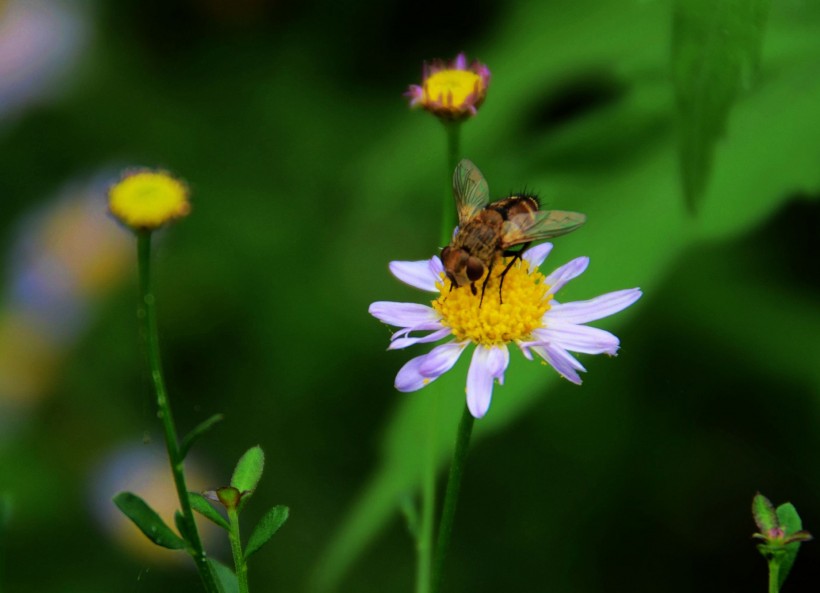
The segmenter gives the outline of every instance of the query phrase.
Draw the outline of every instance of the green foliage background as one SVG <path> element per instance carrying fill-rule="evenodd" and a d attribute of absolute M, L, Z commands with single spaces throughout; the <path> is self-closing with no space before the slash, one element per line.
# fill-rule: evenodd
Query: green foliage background
<path fill-rule="evenodd" d="M 760 31 L 716 44 L 707 79 L 694 80 L 700 45 L 675 27 L 707 4 L 700 2 L 586 0 L 537 3 L 381 3 L 146 2 L 92 4 L 96 34 L 77 80 L 60 100 L 30 111 L 0 132 L 0 237 L 10 250 L 14 223 L 71 178 L 116 163 L 166 167 L 188 180 L 193 190 L 194 214 L 164 233 L 156 264 L 160 328 L 168 381 L 182 433 L 217 411 L 227 419 L 195 448 L 226 481 L 240 453 L 258 442 L 266 452 L 266 473 L 246 517 L 280 503 L 290 506 L 290 521 L 251 563 L 251 585 L 263 591 L 411 591 L 415 556 L 397 505 L 414 490 L 423 454 L 425 397 L 442 398 L 442 444 L 451 442 L 462 405 L 466 362 L 422 392 L 398 395 L 391 387 L 396 370 L 414 353 L 385 352 L 389 332 L 366 313 L 372 300 L 420 300 L 386 272 L 389 259 L 423 259 L 435 252 L 445 171 L 444 134 L 433 117 L 408 111 L 401 92 L 419 80 L 421 60 L 465 51 L 488 64 L 494 76 L 485 106 L 464 128 L 462 151 L 482 169 L 495 196 L 528 186 L 551 207 L 587 212 L 590 222 L 580 231 L 558 241 L 545 267 L 589 254 L 591 269 L 562 292 L 563 300 L 578 300 L 638 285 L 646 296 L 623 315 L 600 323 L 622 338 L 619 358 L 581 358 L 590 371 L 580 389 L 516 354 L 486 418 L 476 424 L 447 575 L 448 591 L 747 591 L 764 588 L 766 569 L 749 537 L 755 529 L 748 506 L 755 491 L 797 505 L 808 531 L 820 531 L 820 408 L 818 242 L 820 169 L 820 7 L 800 0 L 773 2 Z M 88 524 L 89 469 L 109 449 L 159 433 L 136 339 L 136 282 L 133 276 L 99 305 L 94 323 L 69 355 L 59 384 L 13 437 L 0 441 L 0 489 L 12 497 L 14 510 L 4 536 L 2 591 L 198 591 L 196 575 L 131 558 Z M 820 579 L 816 545 L 805 545 L 785 588 L 808 589 Z M 733 16 L 743 2 L 717 2 Z M 705 113 L 696 131 L 686 113 Z M 759 56 L 752 56 L 756 33 L 763 43 Z"/>

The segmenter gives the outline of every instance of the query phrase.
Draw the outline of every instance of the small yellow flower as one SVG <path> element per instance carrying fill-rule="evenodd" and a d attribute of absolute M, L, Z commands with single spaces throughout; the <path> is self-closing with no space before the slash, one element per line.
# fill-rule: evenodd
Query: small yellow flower
<path fill-rule="evenodd" d="M 411 85 L 405 95 L 409 97 L 411 107 L 419 106 L 442 119 L 450 121 L 460 121 L 475 115 L 485 98 L 490 79 L 490 72 L 486 65 L 474 60 L 468 67 L 466 55 L 461 52 L 452 63 L 448 64 L 440 60 L 436 60 L 429 64 L 425 62 L 422 85 Z"/>
<path fill-rule="evenodd" d="M 191 209 L 188 199 L 188 188 L 183 182 L 163 171 L 138 170 L 126 172 L 121 180 L 109 189 L 109 209 L 114 216 L 127 226 L 135 230 L 153 230 L 175 219 L 188 215 Z"/>

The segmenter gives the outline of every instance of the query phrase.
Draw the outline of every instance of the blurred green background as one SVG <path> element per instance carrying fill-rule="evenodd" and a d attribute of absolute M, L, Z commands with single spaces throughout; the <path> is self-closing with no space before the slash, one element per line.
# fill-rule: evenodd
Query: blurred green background
<path fill-rule="evenodd" d="M 707 109 L 703 134 L 677 111 L 675 81 L 709 98 L 714 78 L 678 78 L 670 56 L 689 51 L 673 33 L 673 2 L 601 0 L 495 3 L 266 2 L 262 0 L 59 2 L 0 2 L 0 230 L 4 267 L 0 308 L 0 491 L 10 511 L 0 533 L 0 590 L 14 592 L 200 591 L 196 572 L 165 549 L 154 555 L 131 526 L 121 523 L 109 500 L 117 488 L 130 487 L 160 507 L 166 481 L 160 432 L 137 338 L 135 248 L 126 232 L 104 217 L 104 190 L 124 166 L 164 166 L 192 186 L 193 216 L 161 233 L 155 257 L 160 330 L 168 382 L 181 432 L 219 411 L 227 417 L 194 451 L 195 486 L 224 485 L 239 454 L 256 443 L 267 452 L 266 474 L 246 515 L 246 528 L 274 503 L 291 506 L 290 522 L 251 562 L 251 586 L 259 591 L 413 591 L 414 549 L 397 504 L 414 491 L 425 439 L 424 398 L 443 398 L 442 461 L 446 459 L 463 401 L 466 363 L 418 394 L 398 394 L 391 386 L 401 363 L 425 350 L 385 352 L 390 331 L 366 313 L 370 301 L 423 299 L 388 275 L 388 260 L 427 259 L 438 247 L 440 205 L 447 182 L 442 126 L 425 112 L 410 112 L 401 92 L 420 80 L 422 60 L 465 52 L 486 62 L 493 74 L 486 104 L 464 128 L 462 152 L 481 168 L 495 197 L 527 187 L 552 207 L 588 213 L 584 229 L 558 241 L 544 269 L 589 254 L 589 271 L 562 291 L 562 300 L 582 300 L 610 290 L 640 286 L 646 296 L 626 312 L 598 324 L 622 338 L 619 358 L 580 357 L 590 371 L 580 389 L 517 354 L 487 416 L 476 424 L 446 579 L 448 592 L 763 591 L 767 570 L 752 541 L 751 497 L 759 489 L 776 503 L 792 500 L 810 531 L 820 532 L 820 327 L 818 259 L 820 171 L 820 7 L 801 0 L 774 2 L 766 22 L 759 69 L 744 75 L 725 123 Z M 708 163 L 723 128 L 695 217 L 687 210 L 678 161 L 679 139 L 694 137 L 696 158 Z M 785 591 L 816 588 L 820 574 L 817 543 L 804 545 Z M 212 544 L 216 556 L 229 560 L 227 545 Z"/>

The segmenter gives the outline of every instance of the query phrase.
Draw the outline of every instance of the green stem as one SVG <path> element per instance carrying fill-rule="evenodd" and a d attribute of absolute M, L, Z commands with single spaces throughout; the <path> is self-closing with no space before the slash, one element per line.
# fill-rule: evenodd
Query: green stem
<path fill-rule="evenodd" d="M 769 593 L 779 593 L 780 586 L 779 581 L 780 563 L 779 559 L 771 558 L 768 563 L 769 571 L 769 585 L 768 589 Z"/>
<path fill-rule="evenodd" d="M 427 447 L 425 459 L 425 472 L 423 476 L 421 524 L 417 541 L 417 560 L 416 593 L 429 593 L 430 589 L 434 531 L 434 521 L 436 502 L 436 472 L 438 449 L 437 433 L 438 415 L 438 397 L 434 394 L 428 394 L 427 435 Z"/>
<path fill-rule="evenodd" d="M 5 579 L 5 546 L 8 517 L 10 510 L 10 505 L 9 498 L 3 495 L 0 495 L 0 593 L 3 589 L 3 583 Z"/>
<path fill-rule="evenodd" d="M 247 573 L 247 565 L 241 543 L 238 513 L 235 508 L 228 508 L 228 513 L 230 528 L 229 533 L 229 537 L 238 583 L 239 593 L 249 593 L 249 589 Z"/>
<path fill-rule="evenodd" d="M 421 524 L 417 541 L 417 560 L 416 593 L 429 593 L 431 585 L 431 577 L 436 499 L 436 476 L 438 452 L 438 397 L 428 397 L 429 403 L 427 421 L 427 447 L 422 479 L 422 497 Z M 447 147 L 447 183 L 443 201 L 441 233 L 441 246 L 449 245 L 455 226 L 455 209 L 452 191 L 452 179 L 455 168 L 460 158 L 460 123 L 443 121 L 445 127 Z"/>
<path fill-rule="evenodd" d="M 442 246 L 449 245 L 453 231 L 456 225 L 455 206 L 452 191 L 452 180 L 455 169 L 461 158 L 460 139 L 461 141 L 461 122 L 452 122 L 444 121 L 447 140 L 447 183 L 442 215 Z"/>
<path fill-rule="evenodd" d="M 440 591 L 443 578 L 443 569 L 444 563 L 451 538 L 457 503 L 468 449 L 474 423 L 474 418 L 466 405 L 459 425 L 453 458 L 449 473 L 434 559 L 432 593 Z"/>
<path fill-rule="evenodd" d="M 162 372 L 159 348 L 155 300 L 151 286 L 150 266 L 151 246 L 151 231 L 139 231 L 137 234 L 140 289 L 140 298 L 138 312 L 142 332 L 147 344 L 148 361 L 152 383 L 156 393 L 158 414 L 163 426 L 166 447 L 172 471 L 175 486 L 190 540 L 191 552 L 206 591 L 210 593 L 218 593 L 218 589 L 207 559 L 194 519 L 184 475 L 184 463 L 180 451 L 179 444 Z"/>

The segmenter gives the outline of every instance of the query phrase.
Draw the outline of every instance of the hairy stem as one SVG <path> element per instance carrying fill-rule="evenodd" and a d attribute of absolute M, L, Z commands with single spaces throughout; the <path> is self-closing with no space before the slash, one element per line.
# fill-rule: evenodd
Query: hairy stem
<path fill-rule="evenodd" d="M 776 558 L 771 558 L 768 563 L 769 571 L 769 580 L 768 593 L 779 593 L 780 586 L 779 582 L 780 560 Z"/>

